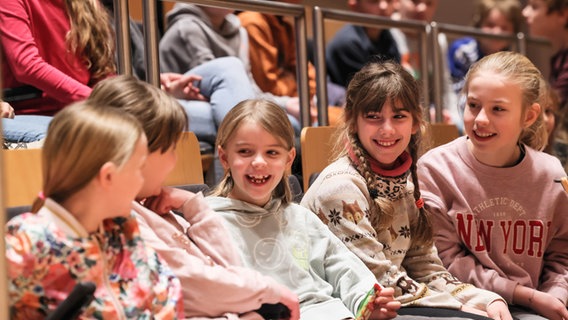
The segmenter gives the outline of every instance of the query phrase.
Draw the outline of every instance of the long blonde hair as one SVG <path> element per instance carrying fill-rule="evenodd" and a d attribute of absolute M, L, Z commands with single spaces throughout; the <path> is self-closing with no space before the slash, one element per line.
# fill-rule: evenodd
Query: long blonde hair
<path fill-rule="evenodd" d="M 94 103 L 122 109 L 136 117 L 141 123 L 148 140 L 148 148 L 150 153 L 160 150 L 162 153 L 166 151 L 178 141 L 183 131 L 188 130 L 188 121 L 187 116 L 183 108 L 176 99 L 157 87 L 151 85 L 132 76 L 126 75 L 122 75 L 103 80 L 94 87 L 88 99 Z"/>
<path fill-rule="evenodd" d="M 114 32 L 111 27 L 108 12 L 97 0 L 64 0 L 70 23 L 70 30 L 66 36 L 67 45 L 69 50 L 83 59 L 87 66 L 91 74 L 91 80 L 89 85 L 93 85 L 102 79 L 112 74 L 116 73 L 115 58 Z"/>
<path fill-rule="evenodd" d="M 519 53 L 504 51 L 486 56 L 472 65 L 465 77 L 463 92 L 467 95 L 470 82 L 472 78 L 482 71 L 491 71 L 492 73 L 499 74 L 520 87 L 522 95 L 522 111 L 523 119 L 529 107 L 535 103 L 541 104 L 546 101 L 547 85 L 539 69 L 525 56 Z M 543 150 L 547 143 L 548 139 L 548 135 L 544 121 L 543 114 L 543 108 L 532 125 L 522 131 L 518 141 L 536 150 Z"/>
<path fill-rule="evenodd" d="M 227 143 L 236 132 L 242 123 L 247 122 L 252 122 L 257 124 L 269 132 L 276 138 L 283 142 L 286 150 L 290 151 L 294 146 L 294 131 L 290 123 L 284 110 L 274 103 L 267 100 L 257 99 L 249 99 L 239 103 L 226 114 L 217 132 L 216 147 L 227 148 Z M 286 171 L 281 180 L 273 192 L 272 197 L 281 199 L 283 204 L 291 203 L 292 199 L 292 194 L 288 180 L 289 172 Z M 234 186 L 234 182 L 228 170 L 227 170 L 222 180 L 212 192 L 212 195 L 225 197 L 229 195 Z"/>
<path fill-rule="evenodd" d="M 399 102 L 407 108 L 412 116 L 413 124 L 419 127 L 416 133 L 412 135 L 407 149 L 412 159 L 412 164 L 410 170 L 414 188 L 413 197 L 418 201 L 422 196 L 419 188 L 416 164 L 422 148 L 422 133 L 425 127 L 423 108 L 420 102 L 421 92 L 418 82 L 398 63 L 391 61 L 371 61 L 355 74 L 349 84 L 346 93 L 346 103 L 344 113 L 344 120 L 338 129 L 338 136 L 335 150 L 337 158 L 348 154 L 344 144 L 349 143 L 359 163 L 356 167 L 358 171 L 364 178 L 369 190 L 375 190 L 379 188 L 377 180 L 370 167 L 369 158 L 371 157 L 363 147 L 357 136 L 357 117 L 372 112 L 380 112 L 387 102 L 393 103 Z M 369 204 L 372 212 L 370 219 L 375 230 L 379 232 L 389 227 L 394 218 L 394 209 L 390 200 L 381 197 L 377 197 Z M 418 243 L 427 244 L 432 243 L 432 235 L 431 223 L 428 212 L 424 208 L 420 208 L 418 216 L 410 223 L 412 236 Z"/>
<path fill-rule="evenodd" d="M 83 101 L 71 105 L 58 112 L 49 125 L 48 131 L 42 151 L 43 183 L 43 197 L 38 197 L 32 208 L 32 212 L 37 212 L 43 204 L 43 200 L 48 197 L 53 199 L 57 202 L 62 202 L 88 184 L 98 173 L 101 167 L 107 162 L 113 162 L 119 167 L 126 163 L 133 153 L 137 143 L 144 133 L 137 119 L 123 111 Z"/>

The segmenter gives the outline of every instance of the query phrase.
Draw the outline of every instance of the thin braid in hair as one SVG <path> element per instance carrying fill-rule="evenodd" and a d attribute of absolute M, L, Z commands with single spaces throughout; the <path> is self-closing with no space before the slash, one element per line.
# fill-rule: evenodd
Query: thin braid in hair
<path fill-rule="evenodd" d="M 410 224 L 411 232 L 415 242 L 426 246 L 433 244 L 433 237 L 432 226 L 429 212 L 423 207 L 419 209 L 418 216 L 413 219 Z M 418 133 L 411 136 L 408 148 L 412 159 L 412 163 L 410 168 L 411 176 L 414 186 L 413 196 L 416 202 L 421 198 L 421 194 L 418 181 L 417 170 L 417 164 L 419 149 L 419 142 L 420 138 Z"/>
<path fill-rule="evenodd" d="M 357 171 L 362 175 L 365 180 L 368 190 L 373 201 L 370 204 L 370 208 L 371 213 L 369 217 L 371 224 L 377 233 L 387 229 L 394 219 L 394 208 L 390 200 L 378 196 L 377 189 L 378 189 L 377 180 L 374 173 L 371 171 L 367 155 L 360 143 L 358 138 L 354 135 L 349 135 L 349 139 L 355 155 L 359 162 L 356 166 Z"/>

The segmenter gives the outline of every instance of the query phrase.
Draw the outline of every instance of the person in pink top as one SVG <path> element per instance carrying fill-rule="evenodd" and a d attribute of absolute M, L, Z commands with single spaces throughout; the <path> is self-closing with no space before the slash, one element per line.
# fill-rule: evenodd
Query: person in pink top
<path fill-rule="evenodd" d="M 483 58 L 472 66 L 465 78 L 464 89 L 467 100 L 464 112 L 465 136 L 427 152 L 418 162 L 419 181 L 426 207 L 433 215 L 436 221 L 435 238 L 440 258 L 451 273 L 461 280 L 498 293 L 509 302 L 512 315 L 521 319 L 568 319 L 566 304 L 568 300 L 568 256 L 565 251 L 568 240 L 568 226 L 565 222 L 568 197 L 561 185 L 554 180 L 567 175 L 558 159 L 541 151 L 547 143 L 547 135 L 540 103 L 546 93 L 545 82 L 539 70 L 523 55 L 510 52 L 499 52 Z"/>
<path fill-rule="evenodd" d="M 91 92 L 90 87 L 102 79 L 115 73 L 113 35 L 106 10 L 97 0 L 74 1 L 68 0 L 56 0 L 48 2 L 40 0 L 8 0 L 3 2 L 0 8 L 0 39 L 4 56 L 2 67 L 2 83 L 5 88 L 36 93 L 38 98 L 19 102 L 11 102 L 17 114 L 53 115 L 69 103 L 85 99 Z"/>
<path fill-rule="evenodd" d="M 235 245 L 222 223 L 222 218 L 210 209 L 201 193 L 196 194 L 176 188 L 162 187 L 164 180 L 176 164 L 176 144 L 183 131 L 187 129 L 187 118 L 183 108 L 175 99 L 156 87 L 130 76 L 118 76 L 102 81 L 96 85 L 87 101 L 105 104 L 109 107 L 121 109 L 134 116 L 140 121 L 148 139 L 149 154 L 142 175 L 145 181 L 132 206 L 132 212 L 138 223 L 144 242 L 158 252 L 181 281 L 185 315 L 192 319 L 262 319 L 259 314 L 265 310 L 259 310 L 264 304 L 273 306 L 280 302 L 291 311 L 290 320 L 299 320 L 299 298 L 289 289 L 271 278 L 251 269 L 243 267 Z"/>

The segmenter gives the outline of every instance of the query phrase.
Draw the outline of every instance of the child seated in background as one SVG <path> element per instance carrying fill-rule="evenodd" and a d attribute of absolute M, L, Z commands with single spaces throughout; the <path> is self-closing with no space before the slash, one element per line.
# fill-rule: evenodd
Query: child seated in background
<path fill-rule="evenodd" d="M 250 269 L 242 267 L 234 246 L 228 239 L 220 217 L 212 212 L 205 202 L 201 193 L 197 194 L 179 189 L 163 186 L 164 180 L 174 167 L 176 162 L 176 144 L 183 131 L 187 129 L 187 119 L 183 109 L 175 99 L 156 87 L 130 76 L 120 76 L 105 80 L 96 85 L 88 100 L 96 103 L 104 101 L 105 105 L 120 109 L 134 116 L 142 123 L 142 127 L 148 138 L 149 155 L 142 172 L 145 181 L 133 204 L 133 214 L 138 220 L 140 230 L 145 243 L 155 249 L 166 261 L 180 280 L 182 285 L 185 315 L 189 317 L 211 317 L 227 319 L 258 319 L 258 314 L 250 312 L 260 308 L 262 304 L 275 304 L 280 302 L 293 312 L 290 320 L 297 320 L 299 316 L 297 296 L 288 289 L 270 278 Z M 183 217 L 173 213 L 171 209 L 181 213 Z"/>
<path fill-rule="evenodd" d="M 485 56 L 499 51 L 508 50 L 511 45 L 510 41 L 481 37 L 477 39 L 473 37 L 466 37 L 455 40 L 451 45 L 448 52 L 448 62 L 452 79 L 454 92 L 459 95 L 462 90 L 465 76 L 472 64 Z M 495 34 L 510 35 L 512 36 L 521 31 L 523 19 L 521 11 L 521 3 L 517 0 L 477 0 L 473 20 L 473 26 L 485 32 Z"/>
<path fill-rule="evenodd" d="M 148 318 L 152 317 L 173 319 L 183 317 L 180 282 L 154 251 L 141 238 L 136 220 L 130 213 L 131 203 L 143 185 L 142 171 L 147 157 L 147 140 L 137 120 L 123 111 L 109 108 L 100 104 L 80 102 L 65 108 L 56 115 L 50 124 L 43 149 L 43 194 L 35 202 L 31 213 L 24 213 L 7 222 L 5 240 L 11 314 L 11 319 L 43 319 L 53 311 L 69 294 L 77 283 L 87 281 L 96 284 L 94 299 L 81 313 L 80 317 L 100 319 Z"/>
<path fill-rule="evenodd" d="M 206 197 L 208 204 L 224 218 L 232 239 L 236 244 L 245 265 L 273 277 L 294 291 L 299 296 L 301 318 L 311 320 L 350 319 L 367 308 L 373 319 L 394 318 L 401 303 L 393 300 L 393 290 L 379 287 L 373 275 L 327 228 L 313 213 L 298 205 L 291 203 L 291 194 L 287 176 L 295 155 L 293 130 L 284 111 L 275 104 L 265 100 L 246 100 L 234 107 L 227 115 L 219 128 L 217 144 L 220 161 L 225 169 L 225 177 L 213 192 L 216 197 Z"/>

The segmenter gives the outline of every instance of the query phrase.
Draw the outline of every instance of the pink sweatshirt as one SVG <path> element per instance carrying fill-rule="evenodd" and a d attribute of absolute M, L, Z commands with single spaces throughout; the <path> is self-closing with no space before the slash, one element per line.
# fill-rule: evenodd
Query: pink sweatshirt
<path fill-rule="evenodd" d="M 90 79 L 90 74 L 85 64 L 80 61 L 76 56 L 68 52 L 64 38 L 70 29 L 70 25 L 63 0 L 3 0 L 0 9 L 0 37 L 4 58 L 2 64 L 2 85 L 6 88 L 11 88 L 29 85 L 41 90 L 43 94 L 42 98 L 29 103 L 12 103 L 17 114 L 37 114 L 52 115 L 69 103 L 84 99 L 90 94 L 91 90 L 87 85 Z"/>
<path fill-rule="evenodd" d="M 521 162 L 513 167 L 499 168 L 487 166 L 477 161 L 467 147 L 467 137 L 461 137 L 450 143 L 434 149 L 422 156 L 418 163 L 418 174 L 421 189 L 426 205 L 433 214 L 438 252 L 447 269 L 462 281 L 496 292 L 511 304 L 515 287 L 518 284 L 546 292 L 566 303 L 568 299 L 568 257 L 566 245 L 568 241 L 568 224 L 565 219 L 568 206 L 568 195 L 554 179 L 566 175 L 558 159 L 525 146 L 526 154 Z"/>
<path fill-rule="evenodd" d="M 135 201 L 133 207 L 137 217 L 141 234 L 146 244 L 152 247 L 168 264 L 174 273 L 181 281 L 185 313 L 186 317 L 210 317 L 232 319 L 249 319 L 253 314 L 241 315 L 247 312 L 260 308 L 262 303 L 277 303 L 280 299 L 280 293 L 275 290 L 276 281 L 251 269 L 241 267 L 240 258 L 228 232 L 223 226 L 222 218 L 211 210 L 200 192 L 186 202 L 182 209 L 185 219 L 171 212 L 162 216 L 147 209 Z"/>

